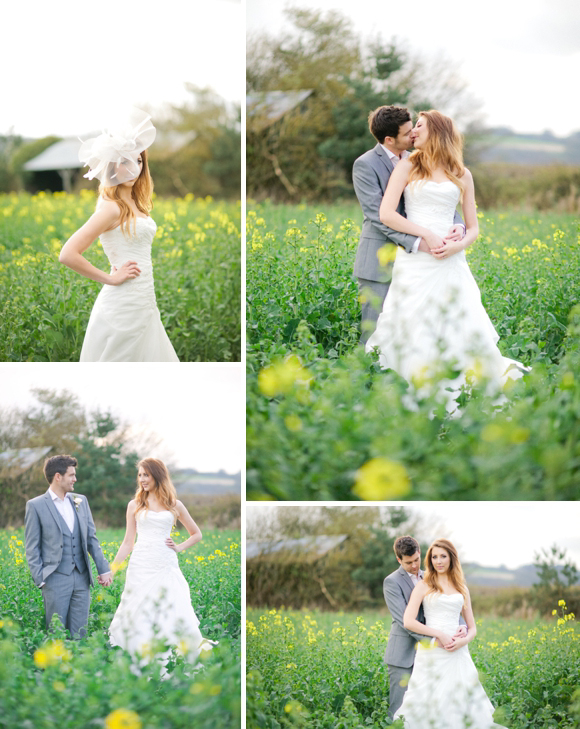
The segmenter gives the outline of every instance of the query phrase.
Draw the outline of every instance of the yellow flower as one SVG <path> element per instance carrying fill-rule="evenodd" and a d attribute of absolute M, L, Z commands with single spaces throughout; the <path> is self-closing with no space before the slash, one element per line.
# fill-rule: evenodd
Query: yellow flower
<path fill-rule="evenodd" d="M 362 466 L 356 473 L 356 481 L 353 492 L 363 500 L 386 500 L 400 498 L 408 494 L 411 488 L 411 483 L 405 468 L 401 463 L 384 458 L 373 458 Z"/>
<path fill-rule="evenodd" d="M 380 265 L 385 266 L 389 263 L 395 260 L 397 252 L 397 246 L 392 244 L 386 244 L 377 250 L 377 257 Z"/>
<path fill-rule="evenodd" d="M 302 428 L 302 420 L 296 415 L 292 414 L 285 417 L 284 422 L 287 428 L 292 432 L 299 432 Z"/>
<path fill-rule="evenodd" d="M 129 709 L 116 709 L 107 716 L 105 720 L 105 725 L 106 729 L 141 729 L 142 723 L 137 713 Z"/>
<path fill-rule="evenodd" d="M 311 374 L 302 364 L 300 358 L 295 355 L 290 355 L 283 361 L 275 362 L 261 370 L 258 376 L 258 384 L 262 393 L 268 397 L 275 397 L 276 395 L 288 393 L 297 386 L 308 386 L 311 379 Z"/>
<path fill-rule="evenodd" d="M 558 602 L 558 606 L 561 607 L 566 607 L 566 603 L 565 600 L 561 599 Z"/>

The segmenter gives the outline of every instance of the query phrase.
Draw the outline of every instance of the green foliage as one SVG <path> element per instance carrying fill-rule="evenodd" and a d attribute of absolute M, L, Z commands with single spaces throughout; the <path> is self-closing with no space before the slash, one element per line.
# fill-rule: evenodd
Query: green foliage
<path fill-rule="evenodd" d="M 382 661 L 390 624 L 381 614 L 332 613 L 247 610 L 247 727 L 253 729 L 297 725 L 309 729 L 334 729 L 339 726 L 354 729 L 370 726 L 382 729 L 388 725 L 388 675 Z M 477 622 L 477 638 L 468 646 L 487 693 L 497 710 L 494 719 L 515 729 L 573 728 L 578 710 L 578 701 L 573 696 L 580 677 L 579 649 L 580 633 L 576 623 L 563 608 L 562 617 L 542 622 L 485 619 Z"/>
<path fill-rule="evenodd" d="M 534 564 L 536 568 L 538 582 L 533 585 L 533 600 L 538 609 L 545 614 L 549 613 L 555 603 L 561 600 L 569 604 L 573 593 L 573 588 L 579 580 L 580 573 L 572 560 L 566 558 L 566 550 L 560 549 L 557 545 L 553 545 L 549 550 L 543 549 L 535 555 Z"/>
<path fill-rule="evenodd" d="M 499 408 L 477 385 L 465 389 L 462 418 L 448 419 L 442 406 L 430 397 L 419 403 L 414 413 L 404 405 L 408 385 L 391 371 L 381 371 L 374 359 L 358 347 L 360 311 L 357 286 L 351 274 L 359 231 L 350 218 L 358 215 L 353 207 L 330 207 L 326 215 L 304 205 L 287 207 L 267 203 L 250 208 L 247 223 L 247 484 L 249 499 L 270 498 L 284 500 L 360 499 L 353 491 L 359 469 L 373 458 L 400 473 L 385 499 L 578 499 L 580 479 L 580 444 L 576 435 L 580 413 L 580 312 L 576 292 L 580 274 L 579 239 L 575 220 L 571 216 L 510 213 L 479 214 L 482 233 L 467 258 L 481 291 L 484 305 L 499 334 L 501 353 L 532 366 L 532 371 L 508 392 L 508 402 Z"/>
<path fill-rule="evenodd" d="M 50 194 L 0 196 L 0 359 L 6 361 L 78 361 L 90 313 L 101 286 L 59 264 L 58 255 L 63 244 L 93 213 L 96 200 L 92 191 L 82 191 L 80 195 Z M 211 198 L 195 199 L 192 193 L 181 199 L 155 199 L 152 215 L 159 226 L 153 244 L 156 298 L 163 322 L 180 361 L 239 361 L 241 344 L 240 299 L 241 280 L 239 204 L 214 202 Z M 91 246 L 85 257 L 101 270 L 110 270 L 100 243 Z"/>
<path fill-rule="evenodd" d="M 192 675 L 181 658 L 173 660 L 168 677 L 162 678 L 159 665 L 152 663 L 140 673 L 132 671 L 129 656 L 108 643 L 107 630 L 119 602 L 124 582 L 123 573 L 119 573 L 110 589 L 98 586 L 93 589 L 87 638 L 80 641 L 68 641 L 62 629 L 48 636 L 44 628 L 44 614 L 41 592 L 34 586 L 24 558 L 23 534 L 20 530 L 14 533 L 0 532 L 0 684 L 0 727 L 7 729 L 17 726 L 25 727 L 75 729 L 82 726 L 104 726 L 106 718 L 117 708 L 136 712 L 143 727 L 150 729 L 187 729 L 194 725 L 200 729 L 229 729 L 240 725 L 240 532 L 212 532 L 204 529 L 204 538 L 195 548 L 178 554 L 181 569 L 190 587 L 192 603 L 199 618 L 201 634 L 220 643 L 204 658 L 201 670 Z M 48 650 L 55 639 L 62 640 L 62 658 L 42 669 L 35 659 L 37 649 Z M 112 559 L 124 534 L 119 531 L 104 531 L 98 533 L 106 556 Z M 181 534 L 176 541 L 182 541 L 187 535 Z"/>

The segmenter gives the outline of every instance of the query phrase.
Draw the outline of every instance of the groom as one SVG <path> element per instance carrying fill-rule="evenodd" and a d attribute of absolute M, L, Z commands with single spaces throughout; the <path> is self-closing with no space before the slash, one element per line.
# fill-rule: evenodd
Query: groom
<path fill-rule="evenodd" d="M 358 278 L 359 294 L 362 302 L 361 317 L 361 344 L 365 343 L 374 330 L 389 287 L 392 265 L 381 265 L 381 249 L 386 250 L 387 245 L 398 245 L 411 255 L 420 251 L 429 253 L 430 249 L 423 239 L 391 229 L 380 222 L 379 211 L 387 184 L 396 164 L 408 156 L 413 143 L 413 126 L 410 113 L 406 108 L 391 106 L 382 106 L 369 113 L 369 129 L 378 142 L 374 148 L 366 152 L 355 161 L 353 168 L 353 181 L 355 192 L 363 212 L 363 224 L 354 267 L 354 275 Z M 466 232 L 460 215 L 456 213 L 453 226 L 444 240 L 461 240 Z M 396 211 L 406 217 L 404 200 L 402 196 Z"/>
<path fill-rule="evenodd" d="M 110 567 L 103 554 L 98 540 L 91 512 L 86 497 L 80 495 L 72 496 L 76 479 L 77 459 L 68 455 L 59 455 L 47 459 L 44 465 L 44 471 L 49 487 L 46 493 L 27 502 L 25 516 L 26 557 L 34 582 L 42 590 L 47 630 L 55 613 L 74 639 L 85 637 L 88 619 L 90 599 L 89 587 L 94 584 L 89 558 L 90 553 L 97 567 L 99 584 L 109 586 L 113 579 Z"/>
<path fill-rule="evenodd" d="M 423 572 L 420 568 L 421 556 L 419 543 L 412 536 L 404 536 L 396 539 L 393 546 L 400 567 L 384 579 L 383 590 L 386 603 L 392 618 L 392 624 L 383 661 L 388 667 L 390 694 L 388 716 L 392 722 L 395 711 L 401 706 L 406 689 L 408 678 L 412 672 L 415 658 L 415 653 L 418 641 L 425 640 L 427 636 L 406 630 L 403 625 L 403 616 L 414 587 L 423 577 Z M 466 628 L 464 624 L 459 627 L 455 637 L 466 635 Z M 419 622 L 425 623 L 422 605 L 416 618 Z"/>

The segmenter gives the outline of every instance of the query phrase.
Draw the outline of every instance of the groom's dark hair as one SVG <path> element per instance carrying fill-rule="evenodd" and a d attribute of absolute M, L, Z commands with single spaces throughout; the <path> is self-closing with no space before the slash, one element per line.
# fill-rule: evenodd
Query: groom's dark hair
<path fill-rule="evenodd" d="M 417 540 L 410 536 L 403 536 L 396 539 L 393 546 L 396 555 L 398 559 L 402 559 L 405 556 L 410 557 L 414 555 L 418 552 L 420 552 L 420 546 Z"/>
<path fill-rule="evenodd" d="M 394 138 L 398 136 L 400 127 L 407 122 L 412 120 L 409 110 L 403 107 L 387 106 L 382 106 L 370 112 L 368 117 L 369 129 L 378 142 L 382 144 L 387 136 Z"/>
<path fill-rule="evenodd" d="M 52 482 L 56 473 L 63 475 L 65 475 L 69 467 L 77 467 L 77 459 L 69 455 L 57 455 L 46 459 L 44 466 L 44 473 L 49 485 L 53 483 Z"/>

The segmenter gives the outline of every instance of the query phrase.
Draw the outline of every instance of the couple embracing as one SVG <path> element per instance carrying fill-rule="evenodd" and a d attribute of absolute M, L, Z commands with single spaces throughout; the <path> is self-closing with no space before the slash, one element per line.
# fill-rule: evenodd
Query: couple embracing
<path fill-rule="evenodd" d="M 439 539 L 432 543 L 427 552 L 424 571 L 420 569 L 421 556 L 419 543 L 410 535 L 397 538 L 393 547 L 400 568 L 385 578 L 383 585 L 384 597 L 393 620 L 384 660 L 388 668 L 390 690 L 389 715 L 390 720 L 403 718 L 405 729 L 426 729 L 433 726 L 442 729 L 462 729 L 467 726 L 477 729 L 506 729 L 493 722 L 493 707 L 480 682 L 467 645 L 476 636 L 476 627 L 469 593 L 456 549 L 449 540 Z"/>
<path fill-rule="evenodd" d="M 365 218 L 353 271 L 358 280 L 362 307 L 362 342 L 368 351 L 378 350 L 380 365 L 394 370 L 411 384 L 419 398 L 432 392 L 431 382 L 437 383 L 436 392 L 450 413 L 457 411 L 456 399 L 472 371 L 486 381 L 489 394 L 498 393 L 507 380 L 520 378 L 526 369 L 518 362 L 503 356 L 497 347 L 498 335 L 482 304 L 480 291 L 466 261 L 466 250 L 479 236 L 473 177 L 463 162 L 461 136 L 450 118 L 434 110 L 421 112 L 414 126 L 408 109 L 383 105 L 369 114 L 369 127 L 378 144 L 355 161 L 353 169 L 353 184 Z M 456 209 L 460 202 L 465 223 Z"/>
<path fill-rule="evenodd" d="M 89 554 L 97 569 L 99 583 L 107 588 L 112 584 L 115 571 L 132 552 L 121 600 L 109 629 L 109 638 L 112 645 L 121 646 L 138 660 L 151 655 L 153 642 L 183 646 L 189 660 L 195 660 L 200 651 L 210 649 L 212 644 L 201 636 L 198 619 L 191 604 L 189 587 L 179 567 L 177 553 L 194 545 L 203 538 L 201 532 L 183 504 L 178 500 L 167 469 L 161 461 L 149 457 L 139 462 L 135 498 L 128 503 L 126 534 L 111 567 L 103 554 L 87 498 L 79 494 L 73 495 L 76 478 L 77 459 L 68 455 L 59 455 L 46 459 L 44 471 L 49 487 L 45 493 L 27 502 L 25 518 L 26 557 L 34 583 L 42 591 L 47 630 L 55 614 L 74 640 L 86 636 L 90 602 L 90 589 L 94 584 Z M 170 535 L 177 518 L 191 535 L 186 541 L 176 545 Z"/>

